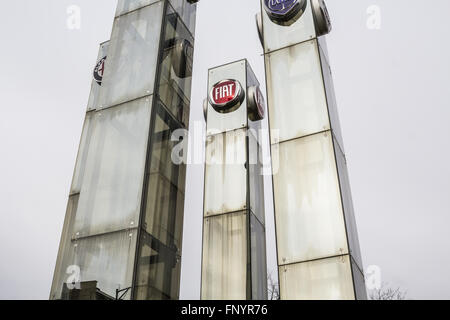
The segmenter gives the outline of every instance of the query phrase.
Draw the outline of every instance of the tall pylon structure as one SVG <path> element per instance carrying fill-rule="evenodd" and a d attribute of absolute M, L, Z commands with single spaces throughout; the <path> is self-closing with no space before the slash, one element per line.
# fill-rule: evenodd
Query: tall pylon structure
<path fill-rule="evenodd" d="M 171 161 L 172 149 L 177 142 L 171 140 L 174 130 L 188 128 L 191 90 L 196 8 L 196 0 L 119 0 L 110 41 L 101 45 L 96 67 L 75 169 L 50 296 L 53 299 L 178 299 L 182 245 L 186 164 Z"/>
<path fill-rule="evenodd" d="M 264 192 L 264 183 L 262 167 L 262 153 L 260 135 L 261 121 L 265 116 L 265 102 L 259 87 L 259 82 L 246 59 L 209 69 L 208 75 L 208 90 L 209 96 L 205 104 L 206 128 L 206 156 L 204 190 L 203 241 L 201 299 L 206 300 L 267 300 L 267 279 Z"/>
<path fill-rule="evenodd" d="M 326 44 L 324 36 L 331 31 L 331 24 L 324 1 L 320 0 L 261 0 L 261 14 L 256 17 L 264 51 L 270 129 L 277 133 L 271 135 L 271 148 L 273 167 L 273 186 L 279 278 L 281 299 L 291 300 L 314 299 L 366 299 L 362 262 L 355 221 L 344 150 Z"/>

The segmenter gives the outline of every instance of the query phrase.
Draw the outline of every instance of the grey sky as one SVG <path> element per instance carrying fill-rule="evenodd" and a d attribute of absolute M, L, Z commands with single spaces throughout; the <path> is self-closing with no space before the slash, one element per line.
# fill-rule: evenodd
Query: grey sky
<path fill-rule="evenodd" d="M 407 290 L 409 298 L 449 298 L 450 278 L 445 275 L 450 266 L 450 165 L 449 137 L 450 97 L 450 55 L 448 15 L 450 4 L 449 0 L 435 0 L 430 3 L 414 0 L 327 0 L 334 29 L 327 39 L 347 157 L 364 266 L 375 265 L 381 266 L 383 281 Z M 70 185 L 99 43 L 109 39 L 116 2 L 109 0 L 39 0 L 6 1 L 2 6 L 4 14 L 0 23 L 1 50 L 0 77 L 1 116 L 0 123 L 0 299 L 48 299 Z M 264 68 L 261 49 L 255 28 L 254 15 L 259 9 L 259 0 L 201 0 L 198 9 L 191 121 L 202 119 L 201 102 L 206 94 L 207 68 L 242 58 L 248 58 L 259 79 L 263 83 Z M 188 171 L 187 193 L 183 255 L 182 298 L 198 299 L 199 295 L 202 209 L 202 166 L 191 166 Z M 275 256 L 273 240 L 273 217 L 271 199 L 267 196 L 268 244 L 270 269 L 275 272 Z M 66 9 L 72 3 L 82 8 L 81 30 L 68 30 Z M 366 25 L 367 7 L 377 4 L 381 10 L 381 30 L 369 30 Z"/>

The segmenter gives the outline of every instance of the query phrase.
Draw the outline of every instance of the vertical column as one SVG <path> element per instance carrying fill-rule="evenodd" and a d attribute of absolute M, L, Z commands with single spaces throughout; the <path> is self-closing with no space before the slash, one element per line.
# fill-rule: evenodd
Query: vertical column
<path fill-rule="evenodd" d="M 322 36 L 331 30 L 327 11 L 323 0 L 287 0 L 283 1 L 261 0 L 262 12 L 259 23 L 263 42 L 266 70 L 270 127 L 279 132 L 271 137 L 272 157 L 279 160 L 274 166 L 273 179 L 280 291 L 281 299 L 366 299 L 362 266 L 340 129 L 325 41 Z"/>
<path fill-rule="evenodd" d="M 209 70 L 208 85 L 209 98 L 206 115 L 207 121 L 207 132 L 204 201 L 204 218 L 201 298 L 206 300 L 215 299 L 267 299 L 267 282 L 265 236 L 263 179 L 261 168 L 261 149 L 258 137 L 260 122 L 264 115 L 264 104 L 258 82 L 246 60 L 242 60 Z"/>
<path fill-rule="evenodd" d="M 110 41 L 102 46 L 94 73 L 94 78 L 71 191 L 51 294 L 52 299 L 84 297 L 116 299 L 177 299 L 179 290 L 179 271 L 183 214 L 185 168 L 183 164 L 175 165 L 170 157 L 171 133 L 178 128 L 188 128 L 188 120 L 192 69 L 193 37 L 195 22 L 195 5 L 190 1 L 173 0 L 147 1 L 119 0 Z M 83 293 L 83 288 L 89 288 L 89 292 L 97 292 L 98 296 Z"/>

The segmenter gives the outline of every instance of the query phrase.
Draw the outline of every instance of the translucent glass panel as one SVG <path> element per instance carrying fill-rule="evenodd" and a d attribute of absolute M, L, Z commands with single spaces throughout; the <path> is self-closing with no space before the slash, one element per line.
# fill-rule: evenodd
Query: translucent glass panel
<path fill-rule="evenodd" d="M 181 252 L 182 233 L 183 227 L 184 194 L 179 191 L 177 187 L 172 184 L 164 177 L 159 174 L 155 173 L 150 175 L 149 180 L 149 187 L 144 228 L 150 234 L 166 245 L 174 247 Z"/>
<path fill-rule="evenodd" d="M 136 243 L 137 230 L 130 230 L 119 232 L 81 239 L 77 241 L 72 241 L 69 256 L 65 258 L 63 265 L 65 271 L 68 266 L 75 266 L 80 268 L 80 282 L 93 281 L 97 281 L 97 288 L 110 296 L 115 297 L 116 289 L 123 289 L 131 286 L 132 280 Z M 130 299 L 129 292 L 123 299 Z"/>
<path fill-rule="evenodd" d="M 206 216 L 230 212 L 240 211 L 246 209 L 247 201 L 247 170 L 245 166 L 247 158 L 246 143 L 246 129 L 240 129 L 207 137 L 206 148 L 205 187 L 204 200 L 204 215 Z"/>
<path fill-rule="evenodd" d="M 279 152 L 280 167 L 278 173 L 274 173 L 274 195 L 276 218 L 278 253 L 279 265 L 310 260 L 348 253 L 346 234 L 334 153 L 331 136 L 328 132 L 289 141 L 273 147 L 272 153 Z"/>
<path fill-rule="evenodd" d="M 253 300 L 266 300 L 268 296 L 267 295 L 267 274 L 266 251 L 266 246 L 265 229 L 263 225 L 257 220 L 253 214 L 250 215 L 251 231 L 251 271 L 252 297 Z"/>
<path fill-rule="evenodd" d="M 144 98 L 123 105 L 95 113 L 94 119 L 95 123 L 89 146 L 77 214 L 75 224 L 75 237 L 80 237 L 119 230 L 136 226 L 138 222 L 145 165 L 151 104 L 151 98 Z"/>
<path fill-rule="evenodd" d="M 138 262 L 137 260 L 138 267 L 136 276 L 135 299 L 140 300 L 159 300 L 178 299 L 179 293 L 180 269 L 180 254 L 175 246 L 164 244 L 150 234 L 143 232 L 140 242 L 140 248 Z"/>
<path fill-rule="evenodd" d="M 70 275 L 66 273 L 67 263 L 70 256 L 71 240 L 71 235 L 73 234 L 74 220 L 77 210 L 79 195 L 76 195 L 69 197 L 61 238 L 55 270 L 54 275 L 50 296 L 51 301 L 52 300 L 61 298 L 62 291 L 64 283 L 65 283 Z"/>
<path fill-rule="evenodd" d="M 247 297 L 247 234 L 248 227 L 247 222 L 248 216 L 243 212 L 204 218 L 202 282 L 201 300 L 245 300 Z"/>
<path fill-rule="evenodd" d="M 173 132 L 179 128 L 176 123 L 162 106 L 158 104 L 157 108 L 154 131 L 152 140 L 153 144 L 151 150 L 151 166 L 148 186 L 144 225 L 147 232 L 164 244 L 181 250 L 184 202 L 185 175 L 186 167 L 184 163 L 177 165 L 172 159 L 172 152 L 176 143 L 171 140 Z"/>
<path fill-rule="evenodd" d="M 328 63 L 328 58 L 325 52 L 321 47 L 319 47 L 320 57 L 322 65 L 323 75 L 326 91 L 330 121 L 334 136 L 336 137 L 340 147 L 344 152 L 344 147 L 338 111 L 333 80 L 332 76 L 331 69 Z M 324 43 L 325 39 L 320 42 Z"/>
<path fill-rule="evenodd" d="M 164 43 L 158 92 L 161 100 L 174 117 L 185 126 L 188 126 L 189 114 L 189 108 L 191 92 L 192 78 L 192 68 L 193 60 L 194 40 L 176 12 L 169 6 L 166 16 L 165 23 L 166 27 L 165 30 Z"/>
<path fill-rule="evenodd" d="M 187 27 L 191 34 L 193 35 L 195 34 L 196 14 L 196 4 L 190 4 L 188 1 L 184 0 L 169 0 L 169 2 L 176 12 L 180 15 L 183 22 Z"/>
<path fill-rule="evenodd" d="M 86 163 L 91 140 L 95 125 L 95 112 L 88 112 L 86 115 L 84 124 L 80 143 L 76 163 L 70 193 L 75 194 L 80 193 L 86 168 Z"/>
<path fill-rule="evenodd" d="M 223 132 L 237 129 L 247 127 L 248 120 L 247 109 L 247 99 L 244 99 L 244 101 L 238 109 L 232 112 L 224 114 L 215 111 L 210 104 L 208 104 L 207 123 L 207 135 L 215 134 L 219 132 Z M 246 90 L 247 83 L 246 72 L 246 60 L 242 60 L 216 68 L 209 71 L 208 86 L 208 94 L 216 83 L 223 80 L 231 79 L 239 81 L 243 89 Z"/>
<path fill-rule="evenodd" d="M 118 3 L 116 11 L 116 17 L 127 13 L 138 9 L 153 3 L 160 1 L 161 0 L 119 0 Z"/>
<path fill-rule="evenodd" d="M 93 110 L 97 107 L 99 106 L 99 100 L 100 94 L 101 84 L 98 83 L 93 79 L 91 86 L 91 90 L 88 103 L 87 111 L 89 111 Z M 102 43 L 100 46 L 99 53 L 96 62 L 96 64 L 102 59 L 108 55 L 109 41 L 108 42 Z"/>
<path fill-rule="evenodd" d="M 345 217 L 345 221 L 347 229 L 348 239 L 349 237 L 350 252 L 353 258 L 362 270 L 363 267 L 358 235 L 355 217 L 352 197 L 347 168 L 346 160 L 340 149 L 336 145 L 335 149 L 336 159 L 337 164 L 343 202 Z"/>
<path fill-rule="evenodd" d="M 145 96 L 153 93 L 156 71 L 160 36 L 163 12 L 163 1 L 161 1 L 125 15 L 116 18 L 113 28 L 110 44 L 108 58 L 106 62 L 100 100 L 100 108 L 104 108 Z"/>
<path fill-rule="evenodd" d="M 271 21 L 264 8 L 264 0 L 261 0 L 262 8 L 263 29 L 265 53 L 272 51 L 292 45 L 309 40 L 317 36 L 316 35 L 314 20 L 311 8 L 310 0 L 309 0 L 304 14 L 293 24 L 289 26 L 281 26 Z"/>
<path fill-rule="evenodd" d="M 349 255 L 340 257 L 325 259 L 280 267 L 280 292 L 282 300 L 351 300 L 355 299 Z"/>
<path fill-rule="evenodd" d="M 248 158 L 249 156 L 249 188 L 250 204 L 250 208 L 253 214 L 255 214 L 261 223 L 265 223 L 264 183 L 263 169 L 262 164 L 262 152 L 260 144 L 259 144 L 256 136 L 257 132 L 250 130 L 248 132 L 249 153 Z"/>
<path fill-rule="evenodd" d="M 279 130 L 280 142 L 330 129 L 324 85 L 317 42 L 314 40 L 266 55 L 266 62 L 268 93 L 268 101 L 270 117 L 270 125 L 272 130 Z M 279 141 L 271 141 L 276 144 Z"/>

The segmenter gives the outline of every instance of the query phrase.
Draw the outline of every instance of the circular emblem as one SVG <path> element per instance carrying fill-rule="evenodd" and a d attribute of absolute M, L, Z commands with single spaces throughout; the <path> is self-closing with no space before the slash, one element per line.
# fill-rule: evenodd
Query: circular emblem
<path fill-rule="evenodd" d="M 264 0 L 265 9 L 269 17 L 273 22 L 284 26 L 288 26 L 292 24 L 298 20 L 303 14 L 306 8 L 307 4 L 307 0 Z"/>
<path fill-rule="evenodd" d="M 103 74 L 104 74 L 105 62 L 107 57 L 106 56 L 100 60 L 97 64 L 94 70 L 93 75 L 94 80 L 100 85 L 102 84 Z"/>
<path fill-rule="evenodd" d="M 330 33 L 332 29 L 331 20 L 325 3 L 324 0 L 312 0 L 312 6 L 317 32 L 317 36 L 321 36 Z"/>
<path fill-rule="evenodd" d="M 248 92 L 249 98 L 249 104 L 248 102 L 249 108 L 249 119 L 252 121 L 259 121 L 264 119 L 265 117 L 265 108 L 266 110 L 264 97 L 261 91 L 259 86 L 254 86 L 256 87 L 250 87 Z"/>
<path fill-rule="evenodd" d="M 238 109 L 245 98 L 245 94 L 239 81 L 227 79 L 229 80 L 223 80 L 215 84 L 211 90 L 209 97 L 209 101 L 212 106 L 217 112 L 222 113 L 227 113 L 232 112 Z"/>

